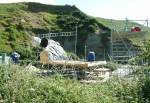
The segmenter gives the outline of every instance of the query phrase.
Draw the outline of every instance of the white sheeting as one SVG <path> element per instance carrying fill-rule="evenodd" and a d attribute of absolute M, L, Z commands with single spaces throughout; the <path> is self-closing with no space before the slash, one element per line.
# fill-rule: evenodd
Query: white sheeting
<path fill-rule="evenodd" d="M 49 53 L 49 60 L 68 60 L 67 54 L 66 53 L 59 43 L 53 40 L 48 40 L 48 46 L 45 48 L 43 49 Z M 40 44 L 41 40 L 41 39 L 37 37 L 33 37 L 33 45 L 36 46 Z"/>

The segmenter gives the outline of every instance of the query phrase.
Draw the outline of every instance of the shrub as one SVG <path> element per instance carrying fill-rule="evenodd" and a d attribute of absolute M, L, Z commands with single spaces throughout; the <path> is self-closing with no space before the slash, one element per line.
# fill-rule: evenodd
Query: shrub
<path fill-rule="evenodd" d="M 68 55 L 69 59 L 76 60 L 80 60 L 80 59 L 76 54 L 71 52 L 67 52 L 67 57 Z"/>
<path fill-rule="evenodd" d="M 75 80 L 66 79 L 61 76 L 57 75 L 46 77 L 37 76 L 34 72 L 26 71 L 24 68 L 14 65 L 9 66 L 0 66 L 0 99 L 2 102 L 9 103 L 14 103 L 12 102 L 19 103 L 25 103 L 23 102 L 31 103 L 35 102 L 42 103 L 40 102 L 57 103 L 145 103 L 145 102 L 149 103 L 149 80 L 147 79 L 142 81 L 136 77 L 131 79 L 131 81 L 127 79 L 121 79 L 115 78 L 109 80 L 109 81 L 102 83 L 88 84 L 82 84 Z"/>
<path fill-rule="evenodd" d="M 150 102 L 150 78 L 146 78 L 143 83 L 141 91 L 142 92 L 142 96 L 144 100 L 144 101 L 148 103 L 149 100 Z"/>

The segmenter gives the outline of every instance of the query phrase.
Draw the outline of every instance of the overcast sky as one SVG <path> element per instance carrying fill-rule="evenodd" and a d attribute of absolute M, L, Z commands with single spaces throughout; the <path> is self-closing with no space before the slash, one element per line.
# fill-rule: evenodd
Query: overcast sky
<path fill-rule="evenodd" d="M 40 2 L 46 4 L 63 5 L 67 4 L 74 5 L 75 5 L 81 10 L 87 14 L 93 16 L 106 18 L 113 19 L 126 19 L 124 18 L 133 19 L 147 19 L 147 17 L 150 21 L 150 0 L 0 0 L 1 3 L 16 2 L 24 2 L 22 1 L 31 2 Z"/>

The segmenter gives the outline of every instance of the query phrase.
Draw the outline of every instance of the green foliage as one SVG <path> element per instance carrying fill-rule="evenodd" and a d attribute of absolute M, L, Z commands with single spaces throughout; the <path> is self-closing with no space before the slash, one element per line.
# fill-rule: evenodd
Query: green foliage
<path fill-rule="evenodd" d="M 6 21 L 2 20 L 0 20 L 0 24 L 5 27 L 6 26 L 8 26 L 8 23 Z"/>
<path fill-rule="evenodd" d="M 7 27 L 4 32 L 3 30 L 1 33 L 0 39 L 2 39 L 1 42 L 0 49 L 0 53 L 1 53 L 5 52 L 9 54 L 14 51 L 18 51 L 22 56 L 22 58 L 25 58 L 30 57 L 30 52 L 26 49 L 28 48 L 23 48 L 27 45 L 30 44 L 30 38 L 28 37 L 29 36 L 21 32 L 17 31 L 17 29 L 13 27 Z"/>
<path fill-rule="evenodd" d="M 19 53 L 21 55 L 21 59 L 30 58 L 32 53 L 33 52 L 27 49 L 28 48 L 23 48 L 19 46 L 16 46 L 15 51 Z"/>
<path fill-rule="evenodd" d="M 131 64 L 141 64 L 145 63 L 146 65 L 150 65 L 150 40 L 147 41 L 146 40 L 143 46 L 142 45 L 141 54 L 140 55 L 134 58 L 129 61 Z"/>
<path fill-rule="evenodd" d="M 142 91 L 141 89 L 142 93 L 142 97 L 144 98 L 144 101 L 148 103 L 149 100 L 150 102 L 150 91 L 149 93 L 150 89 L 150 78 L 146 78 L 144 81 L 144 82 L 142 86 Z M 149 75 L 150 77 L 150 74 Z"/>
<path fill-rule="evenodd" d="M 63 14 L 70 14 L 74 11 L 78 10 L 78 8 L 73 5 L 74 6 L 67 5 L 63 6 L 51 5 L 47 5 L 39 3 L 29 3 L 31 2 L 25 4 L 28 6 L 28 10 L 31 12 L 36 12 L 34 13 L 41 12 L 45 12 L 49 13 L 62 15 Z"/>
<path fill-rule="evenodd" d="M 76 27 L 77 25 L 78 35 L 77 50 L 77 54 L 81 56 L 85 55 L 84 54 L 84 47 L 89 36 L 89 35 L 93 35 L 93 36 L 97 34 L 97 35 L 101 35 L 100 34 L 101 29 L 105 31 L 110 31 L 108 30 L 110 29 L 106 28 L 93 18 L 89 17 L 83 13 L 79 11 L 75 11 L 71 13 L 73 14 L 71 15 L 59 15 L 57 18 L 57 22 L 60 27 L 61 28 L 65 31 L 76 31 Z M 90 41 L 92 45 L 92 42 L 96 42 L 94 41 Z M 106 42 L 109 42 L 107 41 L 106 40 L 105 38 L 105 41 Z M 100 36 L 97 37 L 101 38 Z M 108 37 L 107 34 L 106 36 Z M 106 48 L 108 48 L 107 46 Z"/>
<path fill-rule="evenodd" d="M 27 5 L 25 5 L 22 3 L 12 3 L 8 4 L 0 4 L 0 14 L 6 13 L 10 13 L 11 14 L 16 12 L 17 11 L 22 10 L 26 10 L 27 9 Z"/>
<path fill-rule="evenodd" d="M 78 19 L 72 16 L 68 15 L 61 15 L 57 17 L 57 22 L 60 27 L 65 31 L 70 31 L 75 30 L 75 27 L 78 21 Z"/>
<path fill-rule="evenodd" d="M 140 89 L 139 88 L 139 93 L 137 93 L 141 96 L 139 97 L 142 98 L 142 102 L 147 103 L 149 103 L 150 101 L 150 91 L 149 93 L 150 89 L 150 67 L 146 66 L 145 67 L 141 66 L 143 67 L 137 68 L 138 69 L 134 70 L 134 74 L 138 76 L 136 77 L 139 77 L 139 80 L 138 85 Z"/>
<path fill-rule="evenodd" d="M 148 59 L 150 59 L 150 40 L 146 42 L 143 49 L 144 51 L 144 53 L 143 58 Z"/>
<path fill-rule="evenodd" d="M 69 59 L 74 60 L 80 60 L 80 59 L 76 54 L 71 52 L 67 52 L 67 57 L 68 55 Z"/>
<path fill-rule="evenodd" d="M 149 88 L 150 78 L 144 76 L 147 76 L 141 73 L 144 73 L 142 72 L 137 73 L 135 77 L 131 78 L 131 80 L 127 79 L 120 79 L 114 78 L 109 80 L 109 81 L 102 83 L 88 84 L 82 84 L 75 80 L 66 79 L 61 76 L 56 76 L 58 75 L 48 77 L 44 77 L 38 76 L 33 72 L 27 71 L 23 68 L 15 65 L 11 65 L 10 67 L 6 66 L 0 66 L 0 101 L 7 103 L 14 103 L 12 102 L 21 103 L 25 103 L 23 102 L 31 103 L 36 102 L 61 103 L 149 103 L 150 98 L 149 95 L 150 86 Z"/>
<path fill-rule="evenodd" d="M 13 51 L 11 47 L 12 46 L 6 46 L 8 45 L 1 44 L 0 47 L 0 53 L 8 53 L 8 54 L 12 52 Z"/>

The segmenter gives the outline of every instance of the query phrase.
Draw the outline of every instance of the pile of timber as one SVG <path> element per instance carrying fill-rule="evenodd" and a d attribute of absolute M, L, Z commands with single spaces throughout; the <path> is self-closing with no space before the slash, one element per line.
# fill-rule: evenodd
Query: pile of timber
<path fill-rule="evenodd" d="M 101 66 L 106 64 L 106 61 L 95 61 L 91 62 L 77 61 L 69 61 L 63 60 L 59 61 L 57 60 L 55 61 L 50 61 L 44 62 L 40 61 L 39 64 L 44 65 L 49 65 L 53 66 L 60 67 L 72 68 L 73 66 L 73 68 L 88 69 L 96 67 Z"/>
<path fill-rule="evenodd" d="M 87 69 L 99 66 L 107 64 L 106 63 L 106 61 L 96 61 L 90 62 L 80 61 L 66 60 L 49 60 L 49 55 L 47 51 L 42 51 L 40 54 L 40 59 L 39 63 L 42 65 L 49 65 L 58 67 L 73 68 L 83 69 Z"/>

